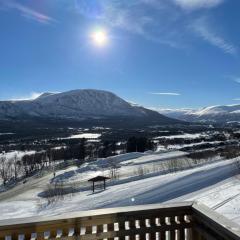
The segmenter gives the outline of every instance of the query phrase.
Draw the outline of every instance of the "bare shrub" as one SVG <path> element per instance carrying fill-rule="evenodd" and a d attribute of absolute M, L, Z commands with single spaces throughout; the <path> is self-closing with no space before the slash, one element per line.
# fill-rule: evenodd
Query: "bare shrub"
<path fill-rule="evenodd" d="M 109 168 L 110 174 L 109 174 L 111 179 L 118 179 L 119 177 L 119 172 L 120 166 L 115 162 L 113 158 L 110 158 L 109 161 Z"/>
<path fill-rule="evenodd" d="M 63 183 L 61 182 L 59 183 L 57 183 L 49 184 L 45 190 L 44 193 L 47 200 L 47 204 L 49 205 L 64 199 L 65 192 L 64 191 Z"/>
<path fill-rule="evenodd" d="M 177 161 L 179 160 L 175 159 L 172 159 L 166 162 L 167 166 L 167 169 L 171 172 L 175 172 L 176 171 L 178 166 L 178 162 Z"/>
<path fill-rule="evenodd" d="M 6 154 L 1 154 L 0 159 L 0 176 L 2 180 L 3 184 L 3 185 L 7 185 L 5 184 L 10 180 L 12 176 L 11 175 L 11 165 L 10 161 L 8 161 L 5 155 Z"/>
<path fill-rule="evenodd" d="M 143 166 L 139 166 L 137 171 L 137 175 L 140 176 L 144 176 L 145 174 L 145 172 Z"/>

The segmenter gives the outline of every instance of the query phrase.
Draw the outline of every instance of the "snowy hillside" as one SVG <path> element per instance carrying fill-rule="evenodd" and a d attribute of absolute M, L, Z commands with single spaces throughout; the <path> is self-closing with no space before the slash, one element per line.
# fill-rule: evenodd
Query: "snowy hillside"
<path fill-rule="evenodd" d="M 23 217 L 38 215 L 58 215 L 67 212 L 100 208 L 159 203 L 170 201 L 180 201 L 197 200 L 203 203 L 236 222 L 239 223 L 240 219 L 240 210 L 239 206 L 240 196 L 240 181 L 236 173 L 235 159 L 230 160 L 214 159 L 194 167 L 186 168 L 182 167 L 177 171 L 171 172 L 167 171 L 168 167 L 172 164 L 174 159 L 181 162 L 185 157 L 185 153 L 178 151 L 172 151 L 161 153 L 133 153 L 121 155 L 112 158 L 100 159 L 95 162 L 86 163 L 80 167 L 72 166 L 64 170 L 57 171 L 54 179 L 52 172 L 40 178 L 30 178 L 25 184 L 21 184 L 5 193 L 0 194 L 0 204 L 1 214 L 0 219 Z M 93 194 L 91 191 L 91 187 L 87 181 L 91 177 L 99 175 L 108 175 L 110 172 L 109 165 L 113 159 L 118 166 L 118 171 L 121 176 L 115 180 L 108 181 L 106 191 L 99 190 Z M 66 186 L 76 186 L 77 191 L 67 195 L 55 202 L 47 205 L 47 199 L 42 197 L 46 189 L 47 184 L 60 181 Z"/>
<path fill-rule="evenodd" d="M 240 122 L 240 105 L 228 105 L 224 106 L 213 106 L 195 110 L 191 109 L 160 109 L 159 112 L 160 113 L 166 116 L 177 119 L 187 121 L 200 121 L 221 122 L 230 122 L 235 121 Z"/>
<path fill-rule="evenodd" d="M 164 115 L 172 118 L 184 120 L 185 121 L 188 115 L 195 113 L 195 110 L 191 109 L 159 109 L 158 112 Z"/>
<path fill-rule="evenodd" d="M 17 101 L 0 101 L 0 119 L 34 117 L 68 119 L 76 119 L 80 120 L 89 117 L 95 118 L 108 117 L 120 117 L 153 118 L 166 122 L 176 122 L 156 112 L 137 106 L 133 106 L 129 103 L 112 93 L 106 91 L 85 89 L 87 90 L 76 90 L 60 93 L 45 93 L 33 100 Z"/>

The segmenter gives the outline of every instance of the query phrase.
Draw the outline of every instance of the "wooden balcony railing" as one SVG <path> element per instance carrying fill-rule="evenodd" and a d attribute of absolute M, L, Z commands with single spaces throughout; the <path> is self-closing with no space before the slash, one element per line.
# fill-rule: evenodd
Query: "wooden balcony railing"
<path fill-rule="evenodd" d="M 240 227 L 206 207 L 192 202 L 185 202 L 183 203 L 176 203 L 160 205 L 151 205 L 124 207 L 118 208 L 96 210 L 74 213 L 67 213 L 63 215 L 55 217 L 48 217 L 42 216 L 20 219 L 13 219 L 0 221 L 0 240 L 29 240 L 60 239 L 73 240 L 77 239 L 82 240 L 108 239 L 130 240 L 141 239 L 182 240 L 235 240 L 240 239 Z"/>

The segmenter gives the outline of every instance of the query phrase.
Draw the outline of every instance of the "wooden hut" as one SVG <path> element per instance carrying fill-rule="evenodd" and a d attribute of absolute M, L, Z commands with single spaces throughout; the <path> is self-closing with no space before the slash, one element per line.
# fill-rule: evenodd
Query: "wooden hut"
<path fill-rule="evenodd" d="M 106 187 L 106 180 L 107 180 L 111 179 L 108 177 L 102 176 L 99 176 L 92 178 L 88 180 L 88 182 L 92 182 L 92 189 L 94 193 L 95 189 L 95 183 L 98 182 L 102 182 L 103 184 L 103 188 L 105 191 Z"/>

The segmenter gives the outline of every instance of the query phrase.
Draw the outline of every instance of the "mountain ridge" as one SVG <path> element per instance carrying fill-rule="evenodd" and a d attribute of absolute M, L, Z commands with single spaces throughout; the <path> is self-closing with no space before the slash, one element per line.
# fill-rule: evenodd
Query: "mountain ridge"
<path fill-rule="evenodd" d="M 111 92 L 103 90 L 87 89 L 78 89 L 60 93 L 51 93 L 47 92 L 34 99 L 30 100 L 8 101 L 0 101 L 0 119 L 9 119 L 42 118 L 46 119 L 49 118 L 82 120 L 88 118 L 98 118 L 121 117 L 127 117 L 139 119 L 152 119 L 167 123 L 177 123 L 178 121 L 169 118 L 149 109 L 139 106 L 133 106 L 128 102 Z"/>
<path fill-rule="evenodd" d="M 240 122 L 240 104 L 235 104 L 231 105 L 221 105 L 211 106 L 199 109 L 159 109 L 158 112 L 166 116 L 184 121 L 197 122 L 214 122 L 218 123 L 236 122 Z"/>

